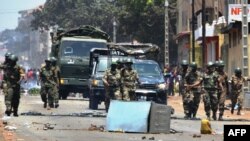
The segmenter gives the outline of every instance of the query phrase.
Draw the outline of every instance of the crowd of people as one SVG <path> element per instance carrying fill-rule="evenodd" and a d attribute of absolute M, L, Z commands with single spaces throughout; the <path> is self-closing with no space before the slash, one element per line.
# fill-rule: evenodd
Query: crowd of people
<path fill-rule="evenodd" d="M 184 118 L 189 119 L 196 118 L 197 111 L 199 107 L 200 100 L 203 99 L 205 112 L 208 119 L 210 120 L 212 115 L 213 120 L 217 120 L 217 112 L 219 109 L 219 115 L 218 120 L 223 120 L 223 116 L 225 107 L 225 101 L 227 97 L 230 97 L 232 105 L 231 109 L 231 113 L 234 114 L 235 105 L 238 104 L 237 115 L 241 115 L 242 106 L 243 102 L 243 92 L 242 90 L 244 82 L 250 80 L 249 78 L 245 79 L 242 75 L 241 69 L 237 67 L 235 70 L 235 74 L 229 79 L 227 74 L 224 70 L 224 63 L 222 60 L 214 62 L 208 62 L 206 66 L 206 70 L 203 72 L 197 70 L 197 65 L 194 61 L 188 64 L 187 60 L 183 60 L 181 64 L 181 68 L 180 69 L 179 74 L 181 78 L 179 82 L 180 89 L 179 91 L 182 96 L 183 102 L 184 114 L 185 114 Z M 231 85 L 231 93 L 232 94 L 228 95 L 229 89 L 229 85 Z"/>
<path fill-rule="evenodd" d="M 105 87 L 106 92 L 105 99 L 105 103 L 106 111 L 108 111 L 110 102 L 110 100 L 120 100 L 131 101 L 136 100 L 135 92 L 136 88 L 136 83 L 140 83 L 139 78 L 137 73 L 132 67 L 133 61 L 130 59 L 126 60 L 119 60 L 116 62 L 112 62 L 111 65 L 110 69 L 107 69 L 105 72 L 102 80 Z"/>
<path fill-rule="evenodd" d="M 235 74 L 230 78 L 224 70 L 224 63 L 222 60 L 214 62 L 208 62 L 206 66 L 206 71 L 203 72 L 198 70 L 195 62 L 188 63 L 188 60 L 182 60 L 180 69 L 177 71 L 167 72 L 165 69 L 164 74 L 169 87 L 169 92 L 165 95 L 174 95 L 174 80 L 178 80 L 179 84 L 179 92 L 183 100 L 184 118 L 189 119 L 196 118 L 197 111 L 199 107 L 200 100 L 203 99 L 205 112 L 208 119 L 217 120 L 217 111 L 219 110 L 218 120 L 223 120 L 223 116 L 225 107 L 225 101 L 228 96 L 229 89 L 229 85 L 231 85 L 231 89 L 230 96 L 232 105 L 231 109 L 231 113 L 234 114 L 235 105 L 238 104 L 237 114 L 241 115 L 243 100 L 243 86 L 245 81 L 250 81 L 250 78 L 245 78 L 242 76 L 242 72 L 240 68 L 235 68 Z M 5 61 L 0 65 L 0 69 L 4 71 L 1 86 L 2 91 L 5 97 L 5 101 L 6 109 L 5 114 L 9 117 L 13 111 L 13 116 L 18 116 L 18 110 L 20 95 L 20 86 L 23 81 L 27 82 L 27 78 L 32 80 L 37 79 L 41 88 L 40 92 L 41 98 L 44 103 L 43 107 L 48 109 L 53 108 L 59 108 L 59 92 L 58 92 L 60 73 L 58 66 L 56 64 L 57 61 L 55 57 L 51 57 L 45 60 L 45 65 L 40 68 L 40 70 L 28 70 L 25 76 L 25 71 L 21 66 L 17 64 L 18 58 L 17 56 L 11 53 L 5 53 Z M 111 67 L 107 70 L 105 72 L 102 80 L 106 91 L 105 102 L 106 112 L 109 108 L 110 100 L 125 100 L 127 101 L 136 100 L 135 95 L 136 83 L 140 83 L 137 72 L 132 67 L 133 61 L 129 59 L 123 61 L 119 60 L 116 62 L 112 62 Z M 228 83 L 229 79 L 231 83 Z"/>

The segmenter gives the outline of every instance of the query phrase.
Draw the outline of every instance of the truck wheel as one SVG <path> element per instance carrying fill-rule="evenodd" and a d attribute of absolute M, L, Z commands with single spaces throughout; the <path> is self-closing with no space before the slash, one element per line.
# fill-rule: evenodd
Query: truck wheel
<path fill-rule="evenodd" d="M 89 108 L 95 110 L 99 109 L 98 108 L 98 99 L 94 96 L 90 96 L 89 103 Z"/>

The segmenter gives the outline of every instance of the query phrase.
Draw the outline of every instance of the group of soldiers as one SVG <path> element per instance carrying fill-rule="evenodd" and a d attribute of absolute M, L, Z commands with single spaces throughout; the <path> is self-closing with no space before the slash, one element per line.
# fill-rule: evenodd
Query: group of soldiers
<path fill-rule="evenodd" d="M 136 86 L 136 82 L 140 84 L 139 79 L 137 72 L 132 68 L 132 65 L 133 63 L 131 59 L 126 59 L 128 60 L 117 60 L 116 62 L 112 62 L 110 68 L 106 70 L 102 79 L 105 87 L 106 92 L 105 99 L 105 103 L 106 111 L 108 111 L 110 103 L 110 100 L 120 100 L 131 101 L 136 100 L 135 92 Z"/>
<path fill-rule="evenodd" d="M 23 80 L 24 80 L 25 72 L 23 68 L 17 64 L 18 58 L 17 56 L 11 53 L 7 52 L 5 55 L 5 60 L 1 65 L 0 63 L 0 68 L 3 72 L 3 79 L 1 84 L 1 88 L 3 93 L 5 97 L 5 103 L 6 109 L 5 114 L 8 116 L 10 116 L 12 112 L 14 116 L 17 117 L 18 115 L 18 110 L 20 98 L 20 85 Z"/>
<path fill-rule="evenodd" d="M 20 93 L 21 85 L 22 81 L 26 82 L 25 77 L 25 72 L 24 68 L 17 64 L 18 58 L 17 56 L 11 53 L 7 52 L 5 55 L 5 60 L 1 65 L 0 63 L 0 68 L 3 72 L 3 79 L 1 84 L 1 88 L 3 93 L 5 97 L 5 102 L 6 108 L 5 115 L 10 116 L 12 112 L 15 117 L 19 116 L 18 115 L 18 110 L 20 99 Z M 59 81 L 59 76 L 60 72 L 58 67 L 56 64 L 57 59 L 54 57 L 52 57 L 45 60 L 45 65 L 41 67 L 39 77 L 39 81 L 41 85 L 41 90 L 40 92 L 42 101 L 44 102 L 44 108 L 47 108 L 47 103 L 48 105 L 48 109 L 53 108 L 58 108 L 59 106 L 59 95 L 58 91 Z"/>
<path fill-rule="evenodd" d="M 182 94 L 184 113 L 185 114 L 184 118 L 188 119 L 195 118 L 197 113 L 201 97 L 203 98 L 205 112 L 208 119 L 211 120 L 211 111 L 213 120 L 217 120 L 217 112 L 219 109 L 219 116 L 218 120 L 223 120 L 223 116 L 224 112 L 226 98 L 229 91 L 229 84 L 231 84 L 231 101 L 232 103 L 231 112 L 233 115 L 234 111 L 235 105 L 238 104 L 238 108 L 237 115 L 241 115 L 243 99 L 242 87 L 244 83 L 247 79 L 243 78 L 242 73 L 240 68 L 236 68 L 234 74 L 231 79 L 231 83 L 229 83 L 228 75 L 224 70 L 224 63 L 222 60 L 214 62 L 208 62 L 206 66 L 206 71 L 202 72 L 197 70 L 197 65 L 194 61 L 188 64 L 187 60 L 182 60 L 181 67 L 181 74 L 182 80 L 180 83 L 181 87 L 180 92 Z"/>
<path fill-rule="evenodd" d="M 58 108 L 59 106 L 59 81 L 60 73 L 59 68 L 57 65 L 57 59 L 54 57 L 50 57 L 46 59 L 45 60 L 45 65 L 41 67 L 39 77 L 41 88 L 40 92 L 41 98 L 44 103 L 43 107 L 48 109 L 49 110 L 52 108 Z"/>

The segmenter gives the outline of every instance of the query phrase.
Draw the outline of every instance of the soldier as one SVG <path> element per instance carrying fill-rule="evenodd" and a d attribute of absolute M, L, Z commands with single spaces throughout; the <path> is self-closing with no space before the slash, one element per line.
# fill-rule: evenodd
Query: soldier
<path fill-rule="evenodd" d="M 200 94 L 201 96 L 200 85 L 201 79 L 202 79 L 200 74 L 197 70 L 197 64 L 194 62 L 193 61 L 190 65 L 191 69 L 186 75 L 184 79 L 185 92 L 186 91 L 184 102 L 185 100 L 185 105 L 187 110 L 185 113 L 185 117 L 183 118 L 196 118 L 196 116 L 200 101 Z"/>
<path fill-rule="evenodd" d="M 133 62 L 131 61 L 133 60 L 129 59 L 125 62 L 125 67 L 122 71 L 121 69 L 121 80 L 123 92 L 123 100 L 129 101 L 132 100 L 136 100 L 135 92 L 136 88 L 136 81 L 139 85 L 140 83 L 139 78 L 137 73 L 132 67 Z"/>
<path fill-rule="evenodd" d="M 51 66 L 52 64 L 51 68 L 53 72 L 54 79 L 53 79 L 56 84 L 54 87 L 54 92 L 53 90 L 54 94 L 53 93 L 54 97 L 54 101 L 55 105 L 54 104 L 55 108 L 58 108 L 59 106 L 59 88 L 58 90 L 59 86 L 60 70 L 58 66 L 57 65 L 57 59 L 55 57 L 51 57 Z"/>
<path fill-rule="evenodd" d="M 6 71 L 6 69 L 10 62 L 10 61 L 9 57 L 13 54 L 9 52 L 8 51 L 5 55 L 5 61 L 1 64 L 0 65 L 0 70 L 3 70 L 3 79 L 1 85 L 2 91 L 5 96 L 7 92 L 6 75 L 5 73 Z"/>
<path fill-rule="evenodd" d="M 54 91 L 54 87 L 56 86 L 56 82 L 55 84 L 54 79 L 53 72 L 51 68 L 51 59 L 49 58 L 45 60 L 45 66 L 42 67 L 40 71 L 41 90 L 40 92 L 42 101 L 44 102 L 44 108 L 48 107 L 47 106 L 47 102 L 49 105 L 48 110 L 50 110 L 50 108 L 54 108 L 54 95 L 53 97 Z"/>
<path fill-rule="evenodd" d="M 250 81 L 250 79 L 249 78 L 245 79 L 242 75 L 242 72 L 240 68 L 239 67 L 235 69 L 235 75 L 232 76 L 231 81 L 232 92 L 231 99 L 232 105 L 231 110 L 231 114 L 235 113 L 234 112 L 234 108 L 236 104 L 237 102 L 238 104 L 238 110 L 237 115 L 241 115 L 241 111 L 243 102 L 243 96 L 242 87 L 245 81 Z"/>
<path fill-rule="evenodd" d="M 6 112 L 4 112 L 8 115 L 6 116 L 10 116 L 11 112 L 12 107 L 13 109 L 13 114 L 16 118 L 18 115 L 18 111 L 20 96 L 20 85 L 22 80 L 23 80 L 25 73 L 24 73 L 22 68 L 18 65 L 17 66 L 18 57 L 12 54 L 9 58 L 10 60 L 9 64 L 6 69 L 6 77 L 7 91 L 7 95 L 6 93 L 5 98 Z"/>
<path fill-rule="evenodd" d="M 218 75 L 214 70 L 214 64 L 212 62 L 208 62 L 207 66 L 207 70 L 203 77 L 203 85 L 205 93 L 203 97 L 204 105 L 206 114 L 208 119 L 210 120 L 210 117 L 211 113 L 210 112 L 212 108 L 213 115 L 212 116 L 214 120 L 218 120 L 217 119 L 216 113 L 218 109 L 218 93 L 219 79 Z"/>
<path fill-rule="evenodd" d="M 188 105 L 188 100 L 186 99 L 187 97 L 184 85 L 185 81 L 185 77 L 187 73 L 188 69 L 188 64 L 187 60 L 182 60 L 181 67 L 181 73 L 180 71 L 181 78 L 179 86 L 179 89 L 181 96 L 182 94 L 183 106 L 185 117 L 183 118 L 188 118 L 188 112 L 189 114 Z"/>
<path fill-rule="evenodd" d="M 120 79 L 121 81 L 120 71 L 116 68 L 117 66 L 116 62 L 112 62 L 111 67 L 110 69 L 106 70 L 102 79 L 105 87 L 106 92 L 105 99 L 105 108 L 107 113 L 109 108 L 110 102 L 110 100 L 121 100 L 120 89 Z"/>
<path fill-rule="evenodd" d="M 217 64 L 217 70 L 219 77 L 219 88 L 218 93 L 219 109 L 219 119 L 217 120 L 223 120 L 224 109 L 226 97 L 228 90 L 228 76 L 226 72 L 224 70 L 224 63 L 221 59 Z"/>

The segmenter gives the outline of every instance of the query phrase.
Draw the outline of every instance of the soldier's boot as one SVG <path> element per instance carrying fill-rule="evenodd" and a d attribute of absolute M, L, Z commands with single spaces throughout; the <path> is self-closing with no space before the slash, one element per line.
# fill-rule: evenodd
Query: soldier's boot
<path fill-rule="evenodd" d="M 196 112 L 194 112 L 192 116 L 193 119 L 196 119 Z"/>
<path fill-rule="evenodd" d="M 213 120 L 217 120 L 217 117 L 216 112 L 213 112 L 213 116 L 212 114 Z"/>
<path fill-rule="evenodd" d="M 190 113 L 186 113 L 184 117 L 184 119 L 190 119 L 191 118 L 191 114 Z"/>
<path fill-rule="evenodd" d="M 219 121 L 223 121 L 223 116 L 224 115 L 220 114 L 218 119 Z"/>
<path fill-rule="evenodd" d="M 6 109 L 5 113 L 8 117 L 9 116 L 11 115 L 11 111 L 7 110 Z"/>
<path fill-rule="evenodd" d="M 231 109 L 231 114 L 234 114 L 234 108 Z"/>
<path fill-rule="evenodd" d="M 207 119 L 210 120 L 211 120 L 210 113 L 205 114 L 207 115 Z"/>
<path fill-rule="evenodd" d="M 16 118 L 17 117 L 20 115 L 18 115 L 18 111 L 15 107 L 13 114 Z"/>
<path fill-rule="evenodd" d="M 57 103 L 55 103 L 55 108 L 58 108 L 59 106 L 59 104 Z"/>
<path fill-rule="evenodd" d="M 47 108 L 47 102 L 44 102 L 43 107 L 46 108 Z"/>
<path fill-rule="evenodd" d="M 237 113 L 237 115 L 241 115 L 241 108 L 239 106 Z"/>

